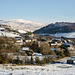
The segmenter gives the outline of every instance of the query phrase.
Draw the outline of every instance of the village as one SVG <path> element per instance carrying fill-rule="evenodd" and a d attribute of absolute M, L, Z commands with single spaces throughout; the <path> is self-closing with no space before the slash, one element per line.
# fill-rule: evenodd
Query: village
<path fill-rule="evenodd" d="M 0 75 L 75 75 L 75 9 L 75 0 L 0 0 Z"/>
<path fill-rule="evenodd" d="M 21 60 L 24 64 L 25 60 L 25 56 L 27 58 L 28 56 L 29 60 L 32 56 L 34 61 L 35 61 L 36 57 L 39 57 L 40 61 L 41 60 L 43 59 L 47 56 L 52 58 L 53 59 L 48 62 L 57 62 L 57 60 L 65 57 L 71 57 L 71 59 L 67 60 L 68 63 L 70 63 L 70 62 L 74 64 L 75 64 L 75 59 L 73 59 L 74 56 L 75 58 L 75 39 L 63 37 L 57 38 L 58 37 L 47 36 L 43 36 L 37 35 L 32 32 L 23 30 L 14 30 L 10 28 L 12 27 L 5 25 L 0 25 L 0 40 L 2 40 L 0 48 L 0 52 L 3 53 L 7 54 L 7 56 L 15 60 L 17 60 L 18 57 L 20 61 Z M 9 40 L 5 42 L 4 40 L 8 40 L 7 39 Z M 71 62 L 72 61 L 74 62 Z"/>

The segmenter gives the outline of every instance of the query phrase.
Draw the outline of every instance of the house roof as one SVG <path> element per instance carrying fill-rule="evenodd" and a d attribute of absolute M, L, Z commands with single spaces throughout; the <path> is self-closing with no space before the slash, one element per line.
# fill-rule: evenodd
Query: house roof
<path fill-rule="evenodd" d="M 61 39 L 57 39 L 53 38 L 52 41 L 59 41 L 60 40 L 61 42 Z"/>
<path fill-rule="evenodd" d="M 35 55 L 43 55 L 40 53 L 32 53 Z"/>
<path fill-rule="evenodd" d="M 47 39 L 44 37 L 40 38 L 43 39 Z"/>
<path fill-rule="evenodd" d="M 0 30 L 5 30 L 5 28 L 0 27 Z"/>
<path fill-rule="evenodd" d="M 15 38 L 18 40 L 22 39 L 18 37 L 19 38 Z"/>
<path fill-rule="evenodd" d="M 67 43 L 63 43 L 63 45 L 72 45 L 68 43 Z"/>
<path fill-rule="evenodd" d="M 29 47 L 23 47 L 22 50 L 27 51 L 29 50 Z"/>
<path fill-rule="evenodd" d="M 53 51 L 54 51 L 59 49 L 53 48 L 49 49 Z"/>

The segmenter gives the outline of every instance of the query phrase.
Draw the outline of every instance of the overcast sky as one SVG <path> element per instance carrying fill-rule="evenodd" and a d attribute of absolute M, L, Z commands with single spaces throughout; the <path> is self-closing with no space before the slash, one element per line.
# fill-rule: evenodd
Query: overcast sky
<path fill-rule="evenodd" d="M 59 21 L 69 21 L 67 22 L 71 21 L 69 22 L 74 22 L 75 18 L 75 0 L 0 0 L 0 19 L 22 19 L 29 20 L 35 22 L 49 23 Z"/>

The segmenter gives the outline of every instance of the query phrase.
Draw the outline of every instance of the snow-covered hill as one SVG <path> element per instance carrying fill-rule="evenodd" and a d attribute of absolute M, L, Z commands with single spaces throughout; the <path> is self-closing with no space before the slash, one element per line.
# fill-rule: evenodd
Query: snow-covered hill
<path fill-rule="evenodd" d="M 12 27 L 10 28 L 23 30 L 27 30 L 30 31 L 28 30 L 32 31 L 36 30 L 46 25 L 43 24 L 34 22 L 21 19 L 0 19 L 0 24 L 9 25 Z"/>

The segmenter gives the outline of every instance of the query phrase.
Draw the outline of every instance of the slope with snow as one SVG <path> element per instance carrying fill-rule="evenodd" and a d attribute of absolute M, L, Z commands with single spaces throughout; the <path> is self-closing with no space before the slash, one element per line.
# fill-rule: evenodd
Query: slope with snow
<path fill-rule="evenodd" d="M 6 37 L 5 36 L 14 38 L 17 37 L 21 37 L 21 36 L 14 34 L 10 32 L 4 32 L 0 31 L 0 36 Z"/>
<path fill-rule="evenodd" d="M 27 65 L 23 66 L 14 66 L 10 65 L 4 66 L 5 65 L 0 65 L 0 75 L 75 75 L 75 65 L 63 64 L 48 64 L 50 65 L 42 66 L 34 66 L 30 65 L 32 66 Z"/>
<path fill-rule="evenodd" d="M 44 26 L 44 24 L 32 22 L 33 21 L 29 21 L 21 19 L 0 19 L 0 24 L 9 25 L 13 28 L 12 29 L 27 30 L 33 31 L 38 29 Z"/>

